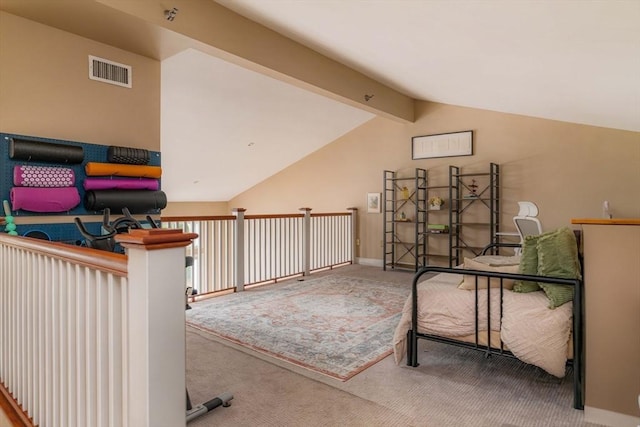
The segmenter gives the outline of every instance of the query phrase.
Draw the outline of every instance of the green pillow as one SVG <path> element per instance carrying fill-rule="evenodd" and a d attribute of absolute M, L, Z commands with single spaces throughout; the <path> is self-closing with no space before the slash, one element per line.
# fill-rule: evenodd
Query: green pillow
<path fill-rule="evenodd" d="M 538 269 L 537 271 L 538 275 L 565 278 L 581 278 L 581 270 L 578 255 L 577 243 L 573 232 L 567 227 L 562 227 L 554 232 L 547 234 L 541 235 L 537 242 Z M 549 299 L 550 303 L 549 308 L 555 308 L 573 299 L 574 287 L 569 285 L 559 285 L 540 283 L 539 284 Z"/>
<path fill-rule="evenodd" d="M 522 250 L 518 274 L 537 275 L 538 267 L 538 260 L 537 241 L 542 235 L 525 236 L 522 246 Z M 515 281 L 513 288 L 513 291 L 523 293 L 538 291 L 540 288 L 537 282 L 523 281 Z"/>
<path fill-rule="evenodd" d="M 569 285 L 559 285 L 555 284 L 539 283 L 540 287 L 542 288 L 546 295 L 549 300 L 549 308 L 552 309 L 556 308 L 568 302 L 573 300 L 574 294 L 574 287 Z"/>

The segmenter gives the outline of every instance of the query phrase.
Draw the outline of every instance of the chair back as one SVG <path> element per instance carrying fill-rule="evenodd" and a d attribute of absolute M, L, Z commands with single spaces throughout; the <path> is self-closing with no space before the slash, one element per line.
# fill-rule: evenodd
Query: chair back
<path fill-rule="evenodd" d="M 521 238 L 522 239 L 527 236 L 534 235 L 538 235 L 542 233 L 542 227 L 540 222 L 538 218 L 528 217 L 523 217 L 517 216 L 513 218 L 516 227 Z"/>
<path fill-rule="evenodd" d="M 532 235 L 538 235 L 542 233 L 542 226 L 540 221 L 537 217 L 538 213 L 538 209 L 535 203 L 526 201 L 519 201 L 519 214 L 513 218 L 514 223 L 521 239 L 521 244 L 524 240 L 524 237 Z"/>

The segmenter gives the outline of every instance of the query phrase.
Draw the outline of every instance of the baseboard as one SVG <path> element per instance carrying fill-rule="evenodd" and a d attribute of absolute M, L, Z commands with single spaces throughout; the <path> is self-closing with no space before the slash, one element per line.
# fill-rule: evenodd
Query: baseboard
<path fill-rule="evenodd" d="M 640 417 L 636 417 L 597 408 L 585 406 L 584 411 L 584 421 L 587 422 L 613 427 L 640 427 Z"/>
<path fill-rule="evenodd" d="M 357 258 L 356 260 L 356 264 L 370 266 L 378 267 L 382 268 L 383 266 L 383 260 L 379 259 L 363 258 Z"/>

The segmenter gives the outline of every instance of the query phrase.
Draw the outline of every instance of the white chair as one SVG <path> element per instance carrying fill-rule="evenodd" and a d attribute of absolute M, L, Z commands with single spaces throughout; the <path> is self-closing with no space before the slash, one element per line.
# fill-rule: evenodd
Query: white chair
<path fill-rule="evenodd" d="M 538 213 L 538 209 L 534 202 L 523 201 L 519 201 L 519 213 L 513 219 L 516 228 L 521 240 L 521 244 L 523 243 L 526 236 L 542 234 L 542 225 L 537 217 Z"/>

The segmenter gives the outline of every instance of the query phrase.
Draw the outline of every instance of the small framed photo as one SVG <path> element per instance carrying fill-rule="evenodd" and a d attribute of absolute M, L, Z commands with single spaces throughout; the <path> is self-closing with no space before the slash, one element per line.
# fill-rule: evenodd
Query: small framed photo
<path fill-rule="evenodd" d="M 381 193 L 367 193 L 367 213 L 380 213 L 381 211 Z"/>
<path fill-rule="evenodd" d="M 418 136 L 412 138 L 412 160 L 420 159 L 442 157 L 465 156 L 473 155 L 473 131 L 463 131 L 459 132 L 432 135 Z"/>

